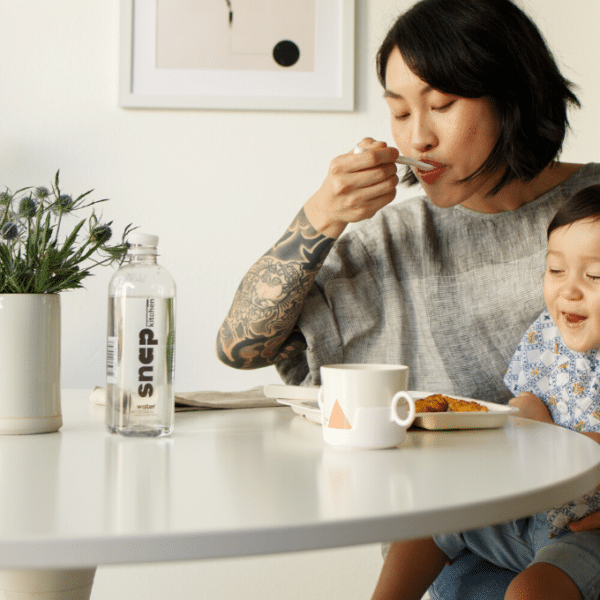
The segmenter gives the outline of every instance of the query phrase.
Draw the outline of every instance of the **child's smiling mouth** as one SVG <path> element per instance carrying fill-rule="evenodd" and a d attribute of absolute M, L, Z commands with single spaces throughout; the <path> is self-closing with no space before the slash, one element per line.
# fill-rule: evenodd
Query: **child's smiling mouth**
<path fill-rule="evenodd" d="M 562 313 L 564 319 L 568 325 L 578 325 L 582 323 L 588 318 L 582 315 L 571 313 L 566 313 Z"/>

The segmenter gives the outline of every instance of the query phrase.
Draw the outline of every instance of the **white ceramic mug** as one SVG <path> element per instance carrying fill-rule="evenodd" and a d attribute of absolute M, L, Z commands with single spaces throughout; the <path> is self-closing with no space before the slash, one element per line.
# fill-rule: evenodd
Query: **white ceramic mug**
<path fill-rule="evenodd" d="M 407 391 L 409 367 L 401 365 L 363 364 L 340 364 L 324 366 L 320 368 L 322 385 L 317 400 L 323 416 L 323 438 L 329 445 L 356 448 L 387 448 L 399 445 L 405 439 L 406 431 L 415 419 L 415 402 Z M 399 414 L 399 401 L 408 408 L 406 417 Z"/>

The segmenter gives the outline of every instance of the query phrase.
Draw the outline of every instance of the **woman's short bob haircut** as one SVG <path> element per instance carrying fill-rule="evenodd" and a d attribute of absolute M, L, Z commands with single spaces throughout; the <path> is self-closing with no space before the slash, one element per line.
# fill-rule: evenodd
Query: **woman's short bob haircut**
<path fill-rule="evenodd" d="M 512 180 L 531 180 L 559 156 L 569 123 L 567 113 L 570 104 L 579 107 L 579 102 L 572 90 L 573 85 L 561 75 L 552 55 L 536 25 L 510 0 L 422 0 L 398 18 L 388 33 L 377 54 L 377 73 L 382 86 L 386 89 L 386 66 L 391 53 L 397 46 L 407 65 L 420 79 L 441 92 L 467 98 L 487 97 L 492 103 L 500 119 L 501 133 L 497 144 L 483 165 L 463 182 L 504 168 L 503 176 L 489 194 L 495 194 Z M 402 181 L 410 185 L 418 182 L 416 176 L 409 169 Z"/>
<path fill-rule="evenodd" d="M 548 238 L 554 230 L 560 227 L 569 225 L 583 219 L 600 220 L 600 183 L 583 188 L 563 203 L 548 226 L 547 234 Z"/>

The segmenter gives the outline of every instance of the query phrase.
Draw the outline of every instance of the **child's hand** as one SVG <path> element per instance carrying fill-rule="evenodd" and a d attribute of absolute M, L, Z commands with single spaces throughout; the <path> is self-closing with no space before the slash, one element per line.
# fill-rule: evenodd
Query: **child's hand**
<path fill-rule="evenodd" d="M 519 408 L 519 412 L 516 416 L 547 423 L 554 423 L 548 409 L 544 402 L 532 393 L 524 391 L 514 398 L 509 401 L 509 405 Z"/>
<path fill-rule="evenodd" d="M 583 531 L 600 531 L 600 511 L 597 511 L 588 515 L 582 519 L 577 521 L 573 521 L 569 523 L 569 527 L 572 531 L 576 532 Z M 600 490 L 600 485 L 596 488 Z"/>

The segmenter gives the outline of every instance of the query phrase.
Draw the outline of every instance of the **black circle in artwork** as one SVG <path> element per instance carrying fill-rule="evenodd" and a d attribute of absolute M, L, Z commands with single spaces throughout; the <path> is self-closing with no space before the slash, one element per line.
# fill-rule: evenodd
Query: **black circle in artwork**
<path fill-rule="evenodd" d="M 276 63 L 284 67 L 289 67 L 294 65 L 298 61 L 300 54 L 300 48 L 293 42 L 288 40 L 284 40 L 277 43 L 273 49 L 273 57 Z"/>

